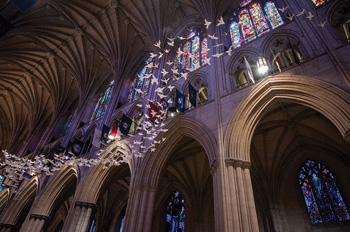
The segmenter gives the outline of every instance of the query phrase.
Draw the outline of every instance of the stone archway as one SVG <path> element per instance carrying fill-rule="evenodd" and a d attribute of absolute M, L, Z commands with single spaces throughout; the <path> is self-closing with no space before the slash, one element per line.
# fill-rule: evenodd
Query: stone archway
<path fill-rule="evenodd" d="M 328 83 L 311 78 L 296 76 L 282 76 L 278 75 L 264 80 L 257 84 L 249 95 L 241 103 L 231 119 L 227 128 L 224 144 L 226 153 L 226 157 L 246 161 L 250 161 L 250 145 L 254 130 L 260 118 L 268 106 L 276 99 L 283 99 L 292 101 L 311 108 L 319 112 L 329 119 L 336 127 L 341 135 L 343 135 L 345 140 L 350 140 L 348 131 L 350 128 L 350 96 L 340 89 Z"/>

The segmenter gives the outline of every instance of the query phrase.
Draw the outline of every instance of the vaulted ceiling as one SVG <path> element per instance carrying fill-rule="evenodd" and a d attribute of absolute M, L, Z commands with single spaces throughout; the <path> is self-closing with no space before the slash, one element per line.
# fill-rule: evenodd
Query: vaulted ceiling
<path fill-rule="evenodd" d="M 165 45 L 166 37 L 172 37 L 183 34 L 186 29 L 192 26 L 203 28 L 204 19 L 215 20 L 236 3 L 235 0 L 102 0 L 37 0 L 35 4 L 23 11 L 19 9 L 9 0 L 2 0 L 0 4 L 0 14 L 2 21 L 0 27 L 0 148 L 15 151 L 14 146 L 28 143 L 48 128 L 56 126 L 59 119 L 72 109 L 76 108 L 80 109 L 86 104 L 88 99 L 95 99 L 113 78 L 120 85 L 127 87 L 135 71 L 146 58 L 148 53 L 154 49 L 153 44 L 159 40 Z M 4 28 L 5 33 L 1 33 Z"/>

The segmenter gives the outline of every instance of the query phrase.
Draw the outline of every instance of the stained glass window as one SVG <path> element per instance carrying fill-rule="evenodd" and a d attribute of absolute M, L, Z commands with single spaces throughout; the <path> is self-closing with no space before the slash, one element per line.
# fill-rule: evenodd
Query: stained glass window
<path fill-rule="evenodd" d="M 250 0 L 246 0 L 242 1 L 243 2 L 239 5 L 242 7 L 246 6 L 247 5 L 252 1 Z"/>
<path fill-rule="evenodd" d="M 94 218 L 90 227 L 89 232 L 94 232 L 95 230 L 95 220 Z"/>
<path fill-rule="evenodd" d="M 192 43 L 192 50 L 191 52 L 193 56 L 191 57 L 193 57 L 191 63 L 191 67 L 193 68 L 196 66 L 194 65 L 199 65 L 200 63 L 200 40 L 199 36 L 195 36 L 194 38 L 193 36 Z"/>
<path fill-rule="evenodd" d="M 202 64 L 206 64 L 205 60 L 208 59 L 208 50 L 207 52 L 208 46 L 208 42 L 206 37 L 205 37 L 202 42 L 202 49 L 201 53 L 202 57 Z"/>
<path fill-rule="evenodd" d="M 70 116 L 67 121 L 64 128 L 65 133 L 67 133 L 72 123 L 74 118 L 76 115 L 77 110 L 73 113 L 75 114 L 70 115 Z"/>
<path fill-rule="evenodd" d="M 269 28 L 266 21 L 263 13 L 259 4 L 257 3 L 251 4 L 250 11 L 258 36 L 269 31 Z"/>
<path fill-rule="evenodd" d="M 146 62 L 145 66 L 141 69 L 137 75 L 137 77 L 133 80 L 132 85 L 129 92 L 128 99 L 128 103 L 132 102 L 147 95 L 149 87 L 150 81 L 150 76 L 153 70 L 152 65 L 152 58 L 149 58 Z"/>
<path fill-rule="evenodd" d="M 315 5 L 318 6 L 319 6 L 325 3 L 326 2 L 330 1 L 328 0 L 312 0 Z"/>
<path fill-rule="evenodd" d="M 279 26 L 283 25 L 283 21 L 274 3 L 272 2 L 267 2 L 264 8 L 265 11 L 268 19 L 269 19 L 271 25 L 273 29 L 278 27 Z"/>
<path fill-rule="evenodd" d="M 191 47 L 191 42 L 189 41 L 187 41 L 184 46 L 183 55 L 183 68 L 182 72 L 186 73 L 190 71 L 188 69 L 190 65 L 190 60 L 189 55 Z"/>
<path fill-rule="evenodd" d="M 181 46 L 180 49 L 184 53 L 181 55 L 177 55 L 174 61 L 174 70 L 177 70 L 179 74 L 173 75 L 173 79 L 174 81 L 176 77 L 180 76 L 180 73 L 187 73 L 193 68 L 198 67 L 201 65 L 205 64 L 205 59 L 209 58 L 208 57 L 208 50 L 207 52 L 208 47 L 207 42 L 208 42 L 206 37 L 202 38 L 198 32 L 194 32 L 192 31 L 187 37 L 187 39 L 184 43 L 181 49 Z"/>
<path fill-rule="evenodd" d="M 316 161 L 309 160 L 301 167 L 299 175 L 299 181 L 301 188 L 310 217 L 312 224 L 325 223 L 340 221 L 350 220 L 350 216 L 339 190 L 337 186 L 334 178 L 332 174 L 326 166 Z"/>
<path fill-rule="evenodd" d="M 244 40 L 247 42 L 248 42 L 256 38 L 255 35 L 254 28 L 250 18 L 248 10 L 244 9 L 240 12 L 240 13 L 239 17 Z"/>
<path fill-rule="evenodd" d="M 124 223 L 125 219 L 125 216 L 124 216 L 121 222 L 120 230 L 118 231 L 122 232 L 123 230 Z"/>
<path fill-rule="evenodd" d="M 235 48 L 236 48 L 242 45 L 242 40 L 240 34 L 239 28 L 236 22 L 232 22 L 230 26 L 230 32 L 232 43 L 234 47 Z"/>
<path fill-rule="evenodd" d="M 185 202 L 181 195 L 177 190 L 175 193 L 173 193 L 168 203 L 166 211 L 166 231 L 169 232 L 173 232 L 184 231 L 185 225 Z"/>
<path fill-rule="evenodd" d="M 112 81 L 109 86 L 105 92 L 103 96 L 100 97 L 96 105 L 93 113 L 90 120 L 90 123 L 96 120 L 98 120 L 102 118 L 106 110 L 111 97 L 112 92 L 113 88 L 114 81 Z"/>

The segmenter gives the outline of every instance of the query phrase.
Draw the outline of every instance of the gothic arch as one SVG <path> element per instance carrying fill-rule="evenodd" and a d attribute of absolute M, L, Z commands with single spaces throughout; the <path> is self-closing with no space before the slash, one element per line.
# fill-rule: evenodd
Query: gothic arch
<path fill-rule="evenodd" d="M 350 96 L 343 91 L 332 85 L 322 81 L 310 78 L 299 76 L 275 76 L 263 80 L 253 88 L 251 92 L 240 104 L 238 108 L 233 115 L 230 121 L 226 132 L 224 144 L 227 158 L 250 161 L 250 143 L 256 126 L 259 120 L 267 106 L 276 99 L 282 99 L 296 102 L 300 104 L 311 108 L 321 113 L 332 122 L 345 139 L 350 140 L 346 133 L 350 127 L 350 111 L 349 107 L 350 101 Z"/>
<path fill-rule="evenodd" d="M 84 202 L 89 203 L 96 204 L 98 200 L 100 193 L 101 189 L 106 182 L 115 172 L 116 168 L 115 166 L 109 167 L 104 169 L 102 164 L 94 167 L 91 171 L 81 182 L 80 186 L 84 186 L 82 188 L 78 188 L 76 194 L 76 201 Z M 120 152 L 127 156 L 131 156 L 131 150 L 127 145 L 123 144 L 119 147 L 116 145 L 112 145 L 106 150 L 101 155 L 106 159 L 111 153 L 115 153 Z M 130 164 L 128 162 L 127 167 L 132 175 L 132 169 Z"/>
<path fill-rule="evenodd" d="M 37 177 L 33 177 L 30 181 L 25 181 L 28 183 L 22 183 L 21 187 L 19 191 L 14 198 L 15 199 L 10 200 L 10 201 L 7 207 L 9 209 L 4 211 L 7 214 L 3 214 L 2 219 L 3 220 L 1 220 L 3 224 L 16 225 L 18 222 L 19 218 L 20 218 L 24 208 L 28 207 L 30 208 L 32 203 L 33 203 L 38 187 L 38 179 Z"/>
<path fill-rule="evenodd" d="M 34 205 L 40 205 L 40 207 L 33 207 L 31 213 L 34 214 L 46 216 L 50 217 L 54 208 L 59 202 L 60 197 L 66 194 L 69 187 L 77 184 L 77 178 L 78 174 L 76 168 L 71 166 L 64 169 L 60 171 L 60 172 L 45 189 L 45 191 L 35 200 Z"/>
<path fill-rule="evenodd" d="M 161 139 L 163 137 L 172 139 L 167 139 L 159 145 L 154 153 L 147 153 L 143 159 L 143 161 L 135 177 L 134 182 L 135 184 L 140 183 L 152 186 L 156 186 L 158 182 L 160 176 L 159 175 L 166 162 L 177 143 L 183 136 L 187 136 L 193 139 L 199 143 L 204 149 L 206 154 L 209 161 L 209 165 L 213 164 L 217 157 L 217 151 L 218 151 L 216 138 L 207 126 L 198 121 L 193 120 L 188 117 L 181 115 L 179 115 L 171 121 L 167 126 L 169 130 L 165 133 L 159 135 L 157 139 Z"/>

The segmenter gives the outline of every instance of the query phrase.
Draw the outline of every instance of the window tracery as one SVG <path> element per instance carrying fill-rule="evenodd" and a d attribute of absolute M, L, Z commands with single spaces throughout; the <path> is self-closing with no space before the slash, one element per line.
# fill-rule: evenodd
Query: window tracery
<path fill-rule="evenodd" d="M 335 180 L 333 175 L 328 168 L 324 165 L 316 161 L 308 160 L 301 168 L 299 172 L 299 182 L 309 214 L 312 224 L 327 223 L 331 222 L 340 221 L 350 220 L 350 216 L 343 199 L 338 188 Z"/>
<path fill-rule="evenodd" d="M 90 121 L 90 123 L 96 120 L 101 120 L 106 110 L 111 97 L 112 92 L 114 83 L 114 81 L 112 81 L 109 86 L 105 92 L 99 99 L 95 107 L 92 115 Z"/>
<path fill-rule="evenodd" d="M 316 5 L 314 6 L 319 6 L 329 1 L 330 0 L 312 0 L 312 2 Z"/>
<path fill-rule="evenodd" d="M 133 102 L 134 101 L 140 98 L 142 98 L 146 96 L 148 92 L 150 81 L 150 76 L 153 70 L 152 63 L 153 59 L 149 58 L 146 62 L 144 66 L 139 72 L 137 75 L 137 77 L 133 80 L 132 85 L 129 92 L 127 103 Z"/>
<path fill-rule="evenodd" d="M 241 5 L 241 7 L 247 7 L 242 9 L 239 13 L 238 18 L 238 22 L 233 20 L 230 25 L 230 33 L 233 47 L 236 48 L 240 46 L 244 43 L 247 43 L 264 34 L 284 24 L 284 23 L 274 3 L 272 2 L 266 2 L 264 7 L 264 11 L 259 3 L 251 3 L 251 1 L 244 1 Z"/>
<path fill-rule="evenodd" d="M 202 36 L 199 32 L 192 32 L 187 36 L 187 40 L 184 43 L 182 47 L 183 54 L 179 54 L 175 57 L 174 64 L 174 68 L 179 74 L 174 74 L 173 79 L 177 77 L 182 73 L 188 73 L 191 69 L 195 69 L 200 66 L 205 64 L 208 57 L 208 51 L 207 38 Z"/>

